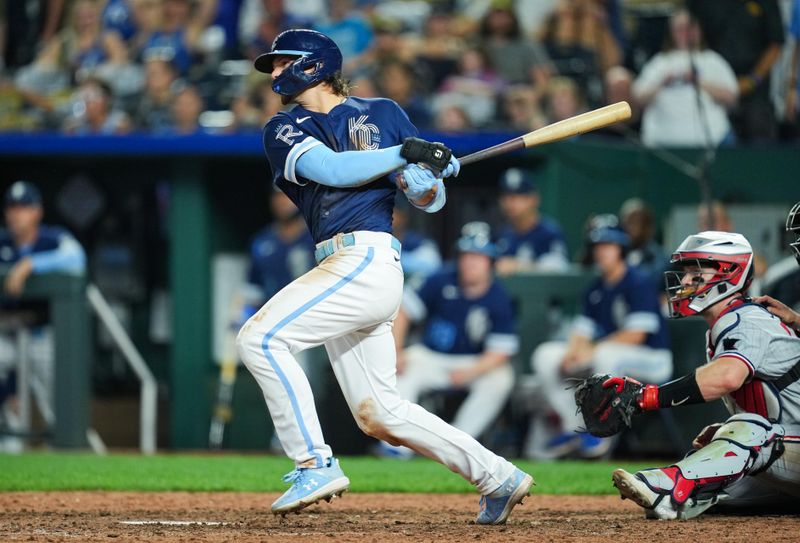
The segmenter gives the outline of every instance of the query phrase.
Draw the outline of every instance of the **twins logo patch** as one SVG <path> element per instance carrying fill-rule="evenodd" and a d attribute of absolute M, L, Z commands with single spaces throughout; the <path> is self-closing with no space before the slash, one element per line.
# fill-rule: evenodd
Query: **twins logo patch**
<path fill-rule="evenodd" d="M 349 118 L 348 125 L 349 137 L 354 147 L 359 150 L 375 150 L 379 148 L 380 138 L 380 133 L 379 129 L 375 124 L 367 123 L 368 115 L 363 115 L 356 118 Z"/>
<path fill-rule="evenodd" d="M 278 127 L 276 135 L 276 139 L 284 142 L 289 145 L 294 145 L 294 139 L 304 134 L 303 132 L 294 128 L 291 124 L 286 124 Z"/>

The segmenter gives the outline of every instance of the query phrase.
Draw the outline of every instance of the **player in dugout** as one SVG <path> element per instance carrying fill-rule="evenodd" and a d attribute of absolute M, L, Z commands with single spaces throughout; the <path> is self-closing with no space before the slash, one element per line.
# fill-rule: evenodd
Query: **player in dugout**
<path fill-rule="evenodd" d="M 443 464 L 475 485 L 481 496 L 477 524 L 504 524 L 512 509 L 528 494 L 533 478 L 478 443 L 475 439 L 397 394 L 395 348 L 391 327 L 401 302 L 403 279 L 400 242 L 390 234 L 396 188 L 401 188 L 412 205 L 432 214 L 442 208 L 446 200 L 443 179 L 459 174 L 460 165 L 446 146 L 416 138 L 417 131 L 397 104 L 387 99 L 362 99 L 349 96 L 349 82 L 341 76 L 342 56 L 334 41 L 319 32 L 297 28 L 277 35 L 270 52 L 256 58 L 255 69 L 273 75 L 273 88 L 286 104 L 297 104 L 290 111 L 278 113 L 266 125 L 262 138 L 274 181 L 300 209 L 315 241 L 317 266 L 278 292 L 244 324 L 236 340 L 240 357 L 261 387 L 278 437 L 296 467 L 283 479 L 292 486 L 272 504 L 272 512 L 284 515 L 346 492 L 350 483 L 324 439 L 308 379 L 293 354 L 318 345 L 325 345 L 336 377 L 354 418 L 365 433 L 396 445 L 404 445 Z"/>
<path fill-rule="evenodd" d="M 739 508 L 758 506 L 767 507 L 795 502 L 800 494 L 800 346 L 797 333 L 761 305 L 746 297 L 753 273 L 753 250 L 744 236 L 734 233 L 708 231 L 687 237 L 672 256 L 672 270 L 666 272 L 668 298 L 672 318 L 701 315 L 708 324 L 706 363 L 691 373 L 661 386 L 645 385 L 626 377 L 595 376 L 596 386 L 608 391 L 615 407 L 604 413 L 606 420 L 614 419 L 611 410 L 620 409 L 632 413 L 707 402 L 722 399 L 732 416 L 724 422 L 710 425 L 703 429 L 693 441 L 694 450 L 681 461 L 662 468 L 648 469 L 632 474 L 620 469 L 614 471 L 613 480 L 622 497 L 630 499 L 644 508 L 647 517 L 661 519 L 694 518 L 716 504 Z M 592 419 L 589 408 L 575 395 L 586 418 Z M 596 421 L 586 420 L 588 428 Z"/>

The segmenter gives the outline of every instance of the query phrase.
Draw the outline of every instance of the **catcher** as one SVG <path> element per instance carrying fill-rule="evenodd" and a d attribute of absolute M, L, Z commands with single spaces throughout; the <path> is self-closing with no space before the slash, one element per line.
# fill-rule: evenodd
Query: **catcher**
<path fill-rule="evenodd" d="M 741 234 L 718 232 L 702 232 L 685 239 L 671 258 L 673 269 L 665 273 L 671 318 L 701 315 L 709 325 L 707 336 L 707 363 L 690 374 L 660 386 L 643 384 L 626 377 L 595 376 L 583 382 L 576 390 L 576 400 L 586 423 L 587 430 L 596 435 L 612 435 L 630 424 L 630 417 L 640 412 L 712 401 L 721 398 L 732 415 L 727 421 L 705 427 L 693 441 L 693 450 L 681 461 L 663 468 L 648 469 L 632 474 L 620 469 L 613 471 L 613 481 L 622 496 L 645 508 L 647 517 L 660 519 L 693 518 L 719 502 L 735 506 L 766 506 L 791 500 L 800 494 L 800 337 L 776 316 L 745 296 L 752 278 L 753 250 Z"/>

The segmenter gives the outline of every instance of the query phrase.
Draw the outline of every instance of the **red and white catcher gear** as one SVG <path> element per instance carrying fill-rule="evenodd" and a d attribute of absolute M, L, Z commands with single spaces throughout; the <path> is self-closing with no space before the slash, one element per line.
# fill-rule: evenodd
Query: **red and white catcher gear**
<path fill-rule="evenodd" d="M 648 516 L 662 519 L 693 518 L 726 497 L 723 489 L 745 476 L 757 474 L 767 469 L 784 451 L 783 441 L 784 429 L 779 425 L 771 424 L 766 418 L 750 413 L 743 413 L 732 416 L 716 432 L 708 445 L 691 453 L 681 461 L 669 467 L 644 470 L 633 475 L 617 469 L 612 477 L 623 498 L 629 498 L 648 510 Z"/>
<path fill-rule="evenodd" d="M 698 314 L 720 301 L 738 292 L 745 294 L 752 279 L 753 252 L 751 246 L 745 237 L 736 233 L 706 231 L 687 237 L 679 246 L 671 258 L 672 270 L 665 272 L 666 289 L 669 302 L 671 318 L 679 318 Z M 713 275 L 709 277 L 699 271 L 703 269 L 713 269 Z"/>

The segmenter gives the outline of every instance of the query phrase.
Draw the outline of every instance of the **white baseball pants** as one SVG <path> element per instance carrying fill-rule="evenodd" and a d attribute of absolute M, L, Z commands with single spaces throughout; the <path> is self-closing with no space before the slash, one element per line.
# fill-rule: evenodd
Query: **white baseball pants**
<path fill-rule="evenodd" d="M 507 401 L 514 384 L 514 370 L 509 362 L 482 375 L 467 385 L 468 395 L 457 411 L 451 425 L 478 439 L 494 421 Z M 450 379 L 450 370 L 473 366 L 477 361 L 479 355 L 460 355 L 446 354 L 434 351 L 419 343 L 404 350 L 406 366 L 403 372 L 397 379 L 397 389 L 401 396 L 412 402 L 417 402 L 420 395 L 430 390 L 445 390 L 453 388 Z"/>
<path fill-rule="evenodd" d="M 607 342 L 602 344 L 595 350 L 591 365 L 592 373 L 604 373 L 613 376 L 628 376 L 646 383 L 660 384 L 671 378 L 673 369 L 671 352 L 666 349 L 653 349 L 645 346 Z M 541 380 L 543 392 L 550 406 L 559 416 L 562 422 L 562 430 L 566 432 L 577 431 L 583 427 L 582 415 L 577 413 L 573 390 L 569 389 L 569 384 L 561 374 L 561 362 L 566 352 L 567 344 L 563 342 L 546 342 L 539 346 L 532 355 L 532 368 L 537 377 Z"/>
<path fill-rule="evenodd" d="M 445 465 L 471 482 L 483 495 L 497 489 L 514 471 L 513 465 L 485 448 L 473 438 L 397 394 L 395 348 L 391 328 L 402 297 L 403 275 L 398 253 L 390 248 L 391 235 L 356 232 L 356 245 L 340 249 L 315 268 L 288 285 L 263 306 L 242 328 L 236 341 L 241 358 L 262 389 L 277 434 L 286 453 L 301 467 L 322 466 L 333 453 L 324 440 L 308 380 L 292 354 L 324 343 L 344 396 L 360 428 L 369 435 L 396 445 L 404 445 Z"/>

